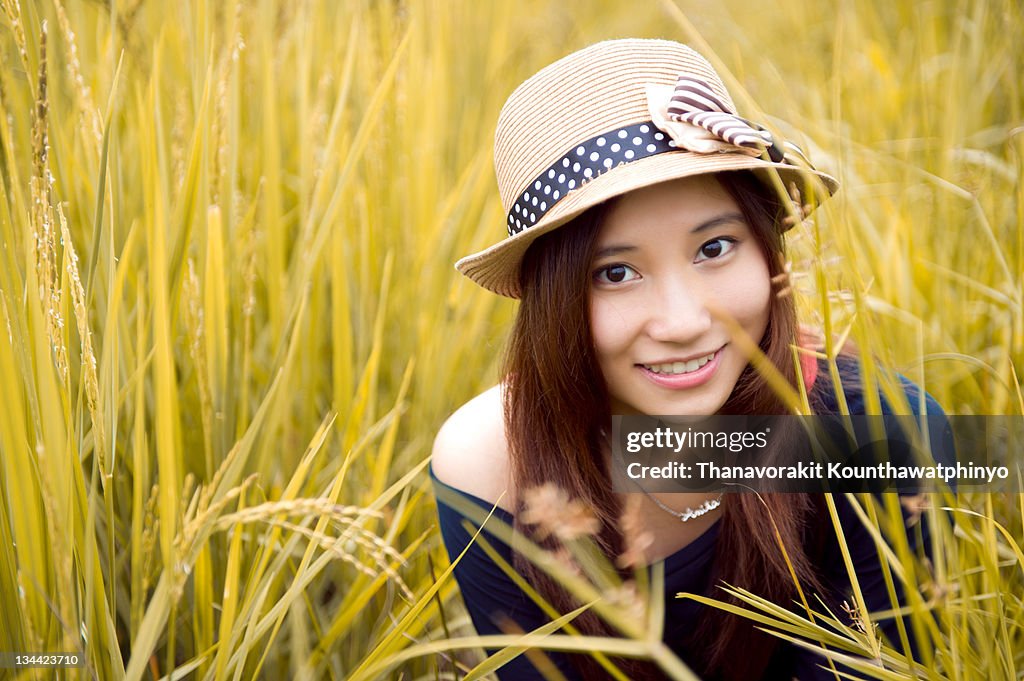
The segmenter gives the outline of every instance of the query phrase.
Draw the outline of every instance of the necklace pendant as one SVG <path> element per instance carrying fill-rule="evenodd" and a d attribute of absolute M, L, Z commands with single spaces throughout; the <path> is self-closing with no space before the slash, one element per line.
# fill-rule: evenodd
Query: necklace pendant
<path fill-rule="evenodd" d="M 686 522 L 690 520 L 698 518 L 715 509 L 720 505 L 720 496 L 718 499 L 710 500 L 704 502 L 695 509 L 688 509 L 684 512 L 677 514 L 680 522 Z"/>
<path fill-rule="evenodd" d="M 702 516 L 720 506 L 723 495 L 720 493 L 717 498 L 702 502 L 696 509 L 688 508 L 683 511 L 675 511 L 664 504 L 659 500 L 644 489 L 640 489 L 653 503 L 666 512 L 679 519 L 680 522 L 687 522 L 691 520 Z"/>

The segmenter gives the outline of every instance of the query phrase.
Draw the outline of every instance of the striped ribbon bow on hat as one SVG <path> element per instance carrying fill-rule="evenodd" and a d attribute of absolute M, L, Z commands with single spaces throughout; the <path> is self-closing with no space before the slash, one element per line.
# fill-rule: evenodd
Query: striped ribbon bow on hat
<path fill-rule="evenodd" d="M 782 162 L 784 155 L 769 131 L 740 117 L 703 81 L 688 75 L 681 75 L 674 87 L 663 85 L 647 85 L 648 106 L 654 124 L 669 135 L 680 148 L 699 153 L 742 153 L 759 157 L 766 149 L 772 161 Z"/>

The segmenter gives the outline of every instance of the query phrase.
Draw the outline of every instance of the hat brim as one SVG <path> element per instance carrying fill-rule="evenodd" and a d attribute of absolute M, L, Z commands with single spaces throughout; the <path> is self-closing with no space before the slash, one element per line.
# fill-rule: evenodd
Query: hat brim
<path fill-rule="evenodd" d="M 752 170 L 769 187 L 774 186 L 771 175 L 774 168 L 784 188 L 794 181 L 802 191 L 810 184 L 821 188 L 830 196 L 839 188 L 838 180 L 824 173 L 784 163 L 776 163 L 741 154 L 703 154 L 685 151 L 673 151 L 641 159 L 622 165 L 593 179 L 567 195 L 553 207 L 535 225 L 484 250 L 458 260 L 455 268 L 480 286 L 500 295 L 513 298 L 519 298 L 519 269 L 524 254 L 533 241 L 601 203 L 634 190 L 672 180 L 706 174 L 739 170 Z"/>

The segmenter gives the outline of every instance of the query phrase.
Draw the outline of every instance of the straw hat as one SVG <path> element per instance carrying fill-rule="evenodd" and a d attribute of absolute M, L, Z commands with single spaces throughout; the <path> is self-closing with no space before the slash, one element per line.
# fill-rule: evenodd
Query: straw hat
<path fill-rule="evenodd" d="M 598 43 L 558 60 L 522 83 L 507 100 L 499 116 L 495 139 L 495 169 L 505 217 L 506 238 L 495 245 L 457 261 L 457 269 L 483 287 L 507 297 L 518 297 L 520 263 L 531 242 L 606 200 L 649 185 L 694 175 L 744 169 L 755 170 L 764 182 L 771 182 L 767 174 L 773 167 L 787 187 L 793 180 L 802 188 L 817 182 L 816 196 L 835 193 L 837 180 L 814 169 L 795 145 L 779 142 L 767 130 L 736 115 L 735 107 L 719 76 L 703 57 L 685 45 L 665 40 L 624 39 Z"/>

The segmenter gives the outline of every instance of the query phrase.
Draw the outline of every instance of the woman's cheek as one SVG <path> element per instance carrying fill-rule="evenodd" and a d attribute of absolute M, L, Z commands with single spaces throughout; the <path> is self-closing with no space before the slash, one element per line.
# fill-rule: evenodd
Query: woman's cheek
<path fill-rule="evenodd" d="M 598 295 L 592 299 L 590 308 L 591 326 L 595 348 L 599 356 L 613 353 L 620 349 L 629 336 L 630 317 L 628 307 Z"/>
<path fill-rule="evenodd" d="M 768 325 L 771 291 L 771 283 L 767 266 L 763 258 L 759 254 L 746 269 L 746 276 L 730 278 L 725 284 L 725 289 L 722 293 L 724 301 L 731 301 L 734 317 L 754 340 L 760 340 Z"/>

